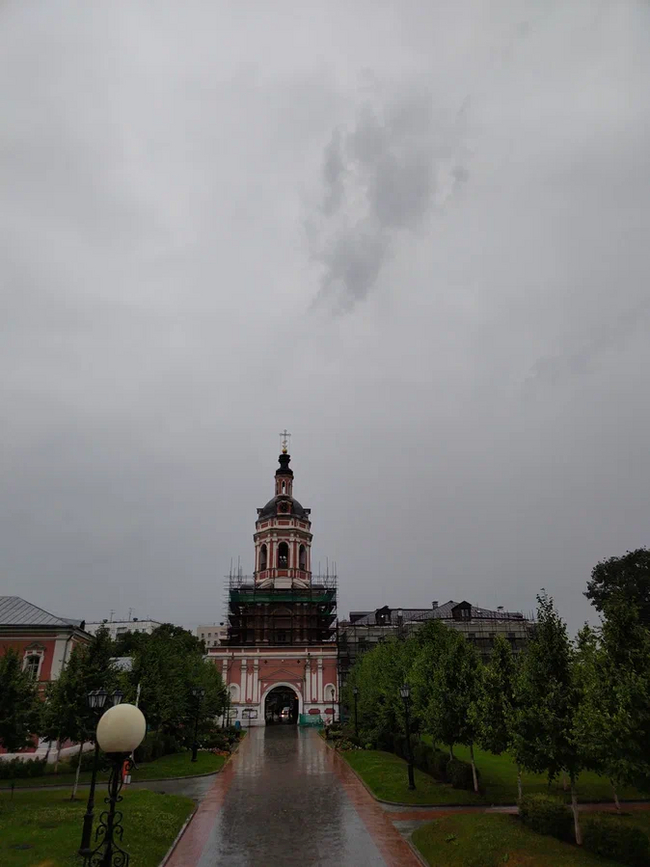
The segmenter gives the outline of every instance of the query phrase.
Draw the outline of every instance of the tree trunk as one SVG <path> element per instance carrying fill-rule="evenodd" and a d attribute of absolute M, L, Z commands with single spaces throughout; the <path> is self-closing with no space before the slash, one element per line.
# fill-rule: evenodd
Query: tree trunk
<path fill-rule="evenodd" d="M 518 797 L 518 803 L 522 800 L 523 795 L 522 782 L 521 767 L 519 763 L 517 765 L 517 775 Z"/>
<path fill-rule="evenodd" d="M 81 760 L 84 743 L 82 741 L 79 746 L 78 761 L 73 789 L 71 797 L 73 801 L 76 797 L 78 786 L 81 767 Z"/>
<path fill-rule="evenodd" d="M 454 759 L 453 746 L 451 743 L 449 746 L 449 753 L 450 759 Z"/>
<path fill-rule="evenodd" d="M 611 782 L 614 800 L 616 807 L 617 812 L 620 814 L 621 811 L 620 804 L 615 783 L 612 779 Z"/>
<path fill-rule="evenodd" d="M 60 756 L 61 747 L 60 743 L 60 738 L 58 738 L 56 742 L 56 757 L 54 769 L 55 775 L 58 771 L 58 768 Z"/>
<path fill-rule="evenodd" d="M 582 837 L 579 818 L 577 795 L 575 780 L 575 776 L 571 775 L 570 779 L 571 787 L 571 801 L 574 820 L 575 841 L 578 846 L 582 845 Z"/>
<path fill-rule="evenodd" d="M 478 782 L 475 763 L 474 756 L 473 743 L 470 743 L 470 753 L 471 763 L 473 778 L 474 792 L 477 793 L 479 792 Z"/>

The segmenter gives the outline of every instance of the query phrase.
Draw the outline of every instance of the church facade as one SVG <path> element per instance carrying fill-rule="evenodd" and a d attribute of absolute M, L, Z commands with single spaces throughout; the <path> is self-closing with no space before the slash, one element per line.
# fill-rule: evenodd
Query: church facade
<path fill-rule="evenodd" d="M 285 438 L 276 473 L 274 497 L 258 511 L 254 536 L 254 572 L 251 577 L 232 572 L 228 579 L 228 619 L 226 644 L 208 649 L 207 658 L 218 666 L 230 698 L 229 718 L 231 723 L 239 720 L 244 726 L 297 723 L 305 725 L 338 719 L 339 693 L 336 630 L 336 575 L 315 576 L 312 572 L 311 553 L 312 536 L 310 510 L 303 507 L 293 496 L 294 477 Z"/>

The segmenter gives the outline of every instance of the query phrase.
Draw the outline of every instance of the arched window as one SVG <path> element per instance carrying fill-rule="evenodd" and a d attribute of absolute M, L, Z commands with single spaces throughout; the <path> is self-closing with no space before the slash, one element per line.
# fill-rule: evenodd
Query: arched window
<path fill-rule="evenodd" d="M 335 699 L 335 687 L 331 684 L 327 684 L 324 691 L 325 697 L 325 702 L 333 702 Z"/>
<path fill-rule="evenodd" d="M 287 568 L 289 564 L 289 550 L 287 542 L 281 542 L 278 547 L 278 555 L 277 562 L 278 568 Z"/>
<path fill-rule="evenodd" d="M 267 547 L 264 543 L 260 549 L 260 561 L 259 568 L 261 572 L 267 569 Z"/>
<path fill-rule="evenodd" d="M 299 548 L 299 570 L 306 570 L 306 550 L 305 546 L 301 544 Z"/>
<path fill-rule="evenodd" d="M 285 494 L 286 492 L 286 484 L 283 480 L 282 485 L 282 493 Z"/>

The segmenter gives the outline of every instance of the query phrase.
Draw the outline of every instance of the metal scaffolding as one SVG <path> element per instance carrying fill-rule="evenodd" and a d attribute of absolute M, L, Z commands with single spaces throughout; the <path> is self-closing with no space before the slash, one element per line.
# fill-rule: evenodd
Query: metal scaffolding
<path fill-rule="evenodd" d="M 244 575 L 239 568 L 226 577 L 228 633 L 227 644 L 231 646 L 268 646 L 315 645 L 336 641 L 337 593 L 337 576 L 331 573 L 313 576 L 311 583 L 302 588 L 295 583 L 285 588 L 256 584 L 254 576 Z"/>

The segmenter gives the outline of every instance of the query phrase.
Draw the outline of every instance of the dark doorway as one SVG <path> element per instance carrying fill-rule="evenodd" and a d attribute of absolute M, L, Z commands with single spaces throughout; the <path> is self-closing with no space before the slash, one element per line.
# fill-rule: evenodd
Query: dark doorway
<path fill-rule="evenodd" d="M 285 724 L 294 725 L 298 722 L 299 708 L 299 703 L 297 694 L 291 687 L 283 686 L 279 686 L 272 689 L 266 696 L 264 712 L 266 724 Z"/>

